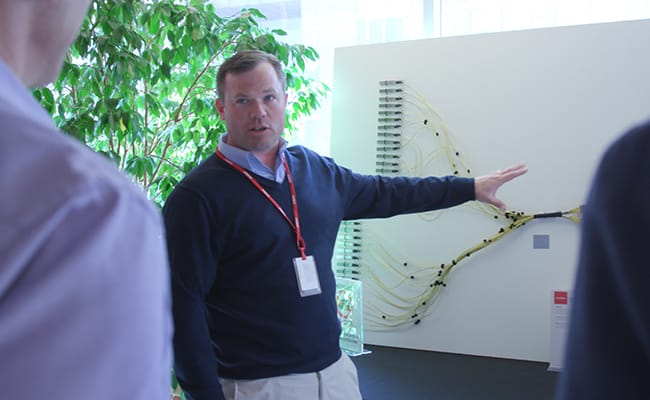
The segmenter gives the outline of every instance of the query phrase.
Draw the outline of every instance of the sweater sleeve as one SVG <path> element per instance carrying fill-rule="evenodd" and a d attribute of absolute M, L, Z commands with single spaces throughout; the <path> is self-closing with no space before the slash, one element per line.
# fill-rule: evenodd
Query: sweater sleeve
<path fill-rule="evenodd" d="M 467 178 L 450 176 L 442 177 L 395 177 L 364 175 L 351 172 L 345 168 L 339 167 L 342 187 L 338 190 L 345 195 L 345 208 L 344 219 L 375 218 L 383 218 L 397 215 L 421 212 L 452 207 L 475 199 L 473 178 Z"/>
<path fill-rule="evenodd" d="M 209 330 L 205 298 L 208 292 L 215 282 L 218 256 L 212 242 L 214 221 L 204 199 L 199 195 L 180 186 L 168 198 L 163 210 L 171 272 L 173 313 L 175 325 L 174 346 L 175 358 L 174 365 L 176 376 L 188 399 L 197 400 L 220 400 L 224 399 L 217 372 L 217 362 Z"/>

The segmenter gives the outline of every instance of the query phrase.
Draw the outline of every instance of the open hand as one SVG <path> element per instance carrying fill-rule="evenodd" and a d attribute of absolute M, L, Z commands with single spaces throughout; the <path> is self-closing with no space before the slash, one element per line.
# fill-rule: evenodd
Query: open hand
<path fill-rule="evenodd" d="M 502 201 L 496 198 L 496 191 L 505 183 L 527 172 L 528 168 L 522 163 L 503 170 L 497 170 L 494 174 L 486 175 L 475 178 L 475 200 L 494 205 L 502 211 L 506 209 L 506 204 Z"/>

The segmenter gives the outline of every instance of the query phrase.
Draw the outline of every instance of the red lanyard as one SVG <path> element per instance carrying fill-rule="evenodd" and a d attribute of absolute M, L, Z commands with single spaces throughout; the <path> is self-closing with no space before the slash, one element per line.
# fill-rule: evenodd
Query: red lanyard
<path fill-rule="evenodd" d="M 301 234 L 298 211 L 297 199 L 294 182 L 286 159 L 282 157 L 283 164 L 285 168 L 289 184 L 294 218 L 294 222 L 291 221 L 285 212 L 276 201 L 250 174 L 250 173 L 237 164 L 234 163 L 230 160 L 217 149 L 216 151 L 216 155 L 233 168 L 245 176 L 276 208 L 293 229 L 296 234 L 296 239 L 297 247 L 303 260 L 306 259 L 305 248 L 306 246 Z"/>

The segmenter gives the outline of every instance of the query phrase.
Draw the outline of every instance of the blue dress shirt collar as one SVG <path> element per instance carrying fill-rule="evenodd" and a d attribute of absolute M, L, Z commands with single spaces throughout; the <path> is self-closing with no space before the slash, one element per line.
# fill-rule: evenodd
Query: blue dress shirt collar
<path fill-rule="evenodd" d="M 278 183 L 282 183 L 286 175 L 286 171 L 282 161 L 283 154 L 287 147 L 288 143 L 285 139 L 280 138 L 280 145 L 275 162 L 275 167 L 273 171 L 261 162 L 255 155 L 250 152 L 230 145 L 226 143 L 228 134 L 225 134 L 220 137 L 218 147 L 219 151 L 232 161 L 250 172 L 267 179 L 272 180 Z"/>

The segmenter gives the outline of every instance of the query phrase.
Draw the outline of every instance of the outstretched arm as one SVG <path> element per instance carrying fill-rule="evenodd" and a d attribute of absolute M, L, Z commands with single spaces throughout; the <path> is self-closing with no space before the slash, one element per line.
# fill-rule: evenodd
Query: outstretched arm
<path fill-rule="evenodd" d="M 528 170 L 524 164 L 519 164 L 503 170 L 497 170 L 494 174 L 486 175 L 475 178 L 475 196 L 476 200 L 493 205 L 502 210 L 506 210 L 506 204 L 502 201 L 496 198 L 496 191 L 505 183 L 527 172 Z"/>

